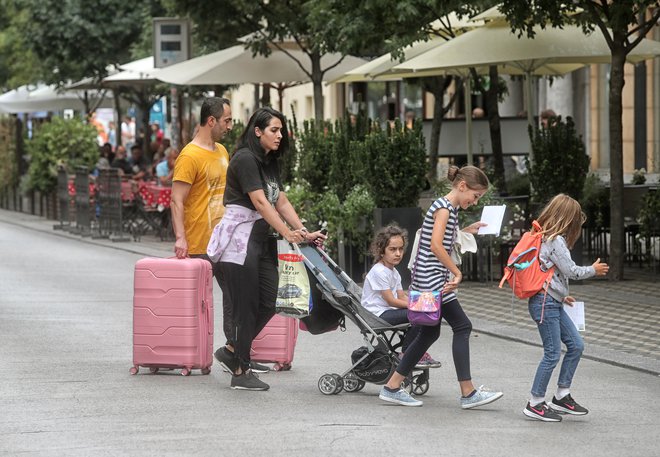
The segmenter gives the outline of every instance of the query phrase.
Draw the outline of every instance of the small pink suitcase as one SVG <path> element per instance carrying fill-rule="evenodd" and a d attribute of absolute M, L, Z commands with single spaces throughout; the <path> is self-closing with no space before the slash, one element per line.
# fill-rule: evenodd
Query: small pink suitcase
<path fill-rule="evenodd" d="M 251 359 L 258 362 L 276 363 L 273 368 L 276 371 L 290 370 L 298 334 L 298 323 L 296 319 L 288 317 L 284 317 L 276 314 L 253 341 L 251 351 Z"/>
<path fill-rule="evenodd" d="M 206 260 L 195 258 L 178 259 L 144 258 L 136 262 L 134 278 L 133 325 L 133 366 L 130 370 L 130 374 L 137 374 L 140 366 L 149 368 L 153 374 L 160 368 L 182 368 L 182 374 L 187 377 L 192 369 L 201 369 L 203 374 L 208 374 L 213 361 L 213 288 L 211 264 Z"/>

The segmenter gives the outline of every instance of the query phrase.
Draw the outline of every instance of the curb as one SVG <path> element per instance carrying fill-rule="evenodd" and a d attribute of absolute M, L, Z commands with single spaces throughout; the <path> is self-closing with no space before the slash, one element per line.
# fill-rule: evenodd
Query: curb
<path fill-rule="evenodd" d="M 622 352 L 590 344 L 585 347 L 582 358 L 604 363 L 611 365 L 633 370 L 660 377 L 660 360 L 657 360 L 639 355 Z M 474 331 L 498 338 L 537 347 L 542 348 L 540 338 L 536 332 L 520 329 L 503 324 L 476 318 L 471 318 Z"/>

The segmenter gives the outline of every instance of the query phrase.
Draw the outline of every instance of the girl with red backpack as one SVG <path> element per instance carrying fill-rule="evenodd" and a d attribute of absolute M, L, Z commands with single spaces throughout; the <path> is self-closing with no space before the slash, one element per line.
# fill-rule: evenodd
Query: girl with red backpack
<path fill-rule="evenodd" d="M 547 288 L 530 297 L 528 304 L 530 316 L 536 323 L 543 343 L 544 355 L 537 369 L 531 391 L 531 397 L 522 413 L 528 417 L 538 420 L 550 422 L 559 422 L 562 418 L 558 413 L 577 415 L 585 415 L 589 411 L 574 401 L 570 393 L 570 387 L 584 348 L 583 339 L 563 307 L 565 305 L 571 306 L 575 299 L 569 295 L 568 279 L 577 280 L 608 274 L 608 265 L 597 260 L 590 266 L 578 266 L 572 259 L 569 251 L 580 237 L 582 225 L 585 221 L 585 216 L 578 202 L 565 194 L 559 194 L 552 199 L 543 210 L 538 219 L 543 235 L 539 257 L 541 269 L 546 271 L 554 266 L 554 273 Z M 545 394 L 553 371 L 560 359 L 562 341 L 567 349 L 561 367 L 558 382 L 558 389 L 549 406 L 545 403 Z"/>

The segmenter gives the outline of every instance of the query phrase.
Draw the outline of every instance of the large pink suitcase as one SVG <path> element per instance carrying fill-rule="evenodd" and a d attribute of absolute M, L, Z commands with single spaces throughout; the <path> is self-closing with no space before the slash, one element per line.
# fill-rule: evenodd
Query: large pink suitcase
<path fill-rule="evenodd" d="M 298 323 L 296 319 L 288 317 L 284 317 L 276 314 L 253 341 L 251 349 L 251 359 L 258 362 L 275 363 L 273 369 L 277 371 L 282 370 L 290 370 L 298 334 Z"/>
<path fill-rule="evenodd" d="M 133 366 L 130 370 L 131 374 L 137 374 L 140 366 L 150 368 L 151 372 L 157 372 L 159 368 L 182 368 L 182 375 L 189 375 L 192 369 L 201 369 L 203 374 L 208 374 L 213 361 L 213 288 L 211 264 L 205 260 L 197 258 L 175 259 L 145 258 L 136 262 L 134 278 L 133 325 Z"/>

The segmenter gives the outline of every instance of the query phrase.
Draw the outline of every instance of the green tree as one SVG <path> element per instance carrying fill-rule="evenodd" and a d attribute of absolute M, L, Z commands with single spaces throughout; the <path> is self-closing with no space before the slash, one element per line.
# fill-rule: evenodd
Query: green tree
<path fill-rule="evenodd" d="M 660 20 L 660 0 L 620 0 L 614 1 L 588 0 L 576 0 L 569 2 L 562 0 L 537 0 L 533 2 L 514 0 L 502 0 L 501 11 L 505 14 L 513 29 L 534 37 L 533 25 L 560 27 L 564 24 L 575 23 L 582 26 L 586 33 L 590 33 L 597 29 L 602 33 L 611 51 L 611 61 L 609 95 L 610 177 L 611 236 L 609 279 L 617 281 L 623 279 L 625 247 L 623 217 L 623 150 L 622 127 L 622 95 L 624 83 L 624 65 L 627 56 Z"/>
<path fill-rule="evenodd" d="M 28 13 L 14 0 L 0 0 L 0 90 L 16 88 L 22 85 L 36 82 L 35 77 L 43 72 L 40 61 L 28 45 L 29 38 L 22 33 L 28 23 Z"/>
<path fill-rule="evenodd" d="M 69 80 L 76 81 L 86 77 L 93 77 L 99 80 L 107 75 L 107 65 L 125 63 L 130 57 L 129 50 L 131 46 L 139 37 L 143 26 L 142 15 L 144 4 L 119 0 L 21 0 L 20 4 L 28 19 L 21 33 L 29 47 L 41 61 L 45 71 L 40 76 L 45 83 L 64 84 Z"/>
<path fill-rule="evenodd" d="M 223 3 L 222 15 L 208 14 L 208 10 L 203 9 L 198 1 L 184 0 L 175 5 L 176 10 L 195 20 L 195 32 L 205 45 L 220 44 L 219 49 L 234 44 L 237 37 L 242 37 L 245 44 L 256 54 L 268 55 L 275 50 L 286 53 L 292 60 L 292 65 L 298 65 L 312 82 L 314 94 L 314 112 L 317 121 L 323 121 L 323 106 L 322 83 L 325 73 L 341 63 L 343 57 L 329 63 L 322 63 L 321 58 L 331 50 L 331 44 L 326 41 L 326 36 L 318 32 L 318 24 L 308 19 L 311 8 L 324 4 L 328 0 L 290 0 L 286 1 L 252 0 L 236 0 Z M 305 54 L 306 59 L 301 60 L 289 52 L 292 44 Z M 235 31 L 232 40 L 226 33 L 227 29 Z"/>

